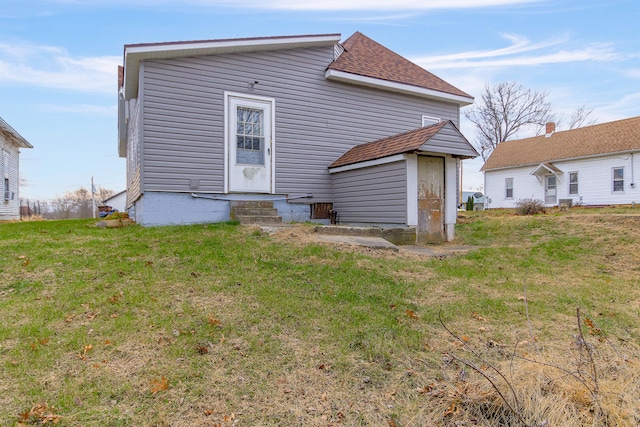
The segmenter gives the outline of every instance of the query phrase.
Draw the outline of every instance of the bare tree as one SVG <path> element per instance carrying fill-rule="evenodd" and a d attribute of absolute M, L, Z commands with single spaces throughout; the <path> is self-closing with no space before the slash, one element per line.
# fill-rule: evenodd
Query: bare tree
<path fill-rule="evenodd" d="M 63 219 L 72 218 L 89 218 L 93 216 L 92 207 L 92 192 L 83 186 L 75 190 L 66 192 L 61 196 L 56 196 L 51 203 L 51 215 L 55 218 Z M 99 186 L 96 189 L 95 200 L 97 205 L 101 204 L 104 200 L 112 196 L 116 192 Z"/>
<path fill-rule="evenodd" d="M 593 113 L 593 109 L 587 109 L 584 104 L 581 106 L 572 113 L 569 119 L 569 129 L 574 129 L 595 124 L 596 120 L 589 117 Z"/>
<path fill-rule="evenodd" d="M 465 112 L 465 117 L 475 125 L 478 137 L 476 145 L 485 161 L 490 155 L 499 143 L 514 137 L 520 131 L 533 127 L 538 133 L 546 123 L 556 121 L 556 115 L 552 112 L 551 105 L 547 99 L 549 93 L 542 91 L 532 91 L 515 82 L 502 82 L 493 86 L 487 85 L 478 103 L 472 108 Z"/>

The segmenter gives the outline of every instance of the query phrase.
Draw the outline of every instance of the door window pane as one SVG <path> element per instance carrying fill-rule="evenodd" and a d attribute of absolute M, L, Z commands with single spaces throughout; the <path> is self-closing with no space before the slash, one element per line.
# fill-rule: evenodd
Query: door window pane
<path fill-rule="evenodd" d="M 264 116 L 264 110 L 242 107 L 237 107 L 237 121 L 236 130 L 237 150 L 236 161 L 240 164 L 247 164 L 264 165 L 264 128 L 263 124 Z"/>

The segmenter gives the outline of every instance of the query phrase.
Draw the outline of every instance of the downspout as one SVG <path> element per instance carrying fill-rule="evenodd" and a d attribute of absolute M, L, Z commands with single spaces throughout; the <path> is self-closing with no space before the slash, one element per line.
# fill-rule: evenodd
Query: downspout
<path fill-rule="evenodd" d="M 634 154 L 633 152 L 630 154 L 631 158 L 631 181 L 630 186 L 632 189 L 635 188 L 634 175 Z"/>

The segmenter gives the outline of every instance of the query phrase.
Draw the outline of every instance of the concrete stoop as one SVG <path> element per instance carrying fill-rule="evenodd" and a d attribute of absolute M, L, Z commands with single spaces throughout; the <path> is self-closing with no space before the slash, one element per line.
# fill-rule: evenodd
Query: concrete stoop
<path fill-rule="evenodd" d="M 416 232 L 415 227 L 394 227 L 390 228 L 374 227 L 356 227 L 335 225 L 319 226 L 314 228 L 314 232 L 323 235 L 362 237 L 372 237 L 381 238 L 395 245 L 414 245 L 416 242 Z"/>
<path fill-rule="evenodd" d="M 282 217 L 278 216 L 277 209 L 273 208 L 273 201 L 257 201 L 239 200 L 237 201 L 231 201 L 231 219 L 239 221 L 242 224 L 277 224 L 282 223 Z"/>

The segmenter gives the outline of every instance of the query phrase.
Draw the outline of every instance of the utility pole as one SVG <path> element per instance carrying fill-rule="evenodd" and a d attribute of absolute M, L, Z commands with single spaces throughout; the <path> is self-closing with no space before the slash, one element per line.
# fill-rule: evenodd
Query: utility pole
<path fill-rule="evenodd" d="M 96 216 L 96 212 L 95 197 L 95 192 L 94 179 L 92 175 L 91 179 L 91 183 L 92 203 L 92 216 L 95 220 Z"/>

